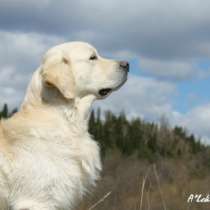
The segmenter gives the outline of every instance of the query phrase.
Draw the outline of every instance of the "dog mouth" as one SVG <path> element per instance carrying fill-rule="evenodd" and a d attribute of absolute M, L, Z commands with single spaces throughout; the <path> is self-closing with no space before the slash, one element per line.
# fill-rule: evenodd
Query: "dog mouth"
<path fill-rule="evenodd" d="M 115 87 L 109 88 L 103 88 L 98 91 L 98 95 L 103 98 L 109 95 L 110 93 L 111 95 L 111 92 L 115 91 L 122 87 L 127 80 L 127 75 L 122 82 Z"/>
<path fill-rule="evenodd" d="M 99 95 L 103 97 L 108 95 L 112 90 L 111 88 L 105 88 L 100 90 L 99 91 Z"/>
<path fill-rule="evenodd" d="M 105 97 L 111 93 L 112 92 L 117 90 L 121 87 L 122 87 L 125 82 L 127 81 L 127 76 L 122 83 L 116 87 L 112 88 L 106 88 L 100 89 L 98 93 L 100 96 L 101 97 Z"/>

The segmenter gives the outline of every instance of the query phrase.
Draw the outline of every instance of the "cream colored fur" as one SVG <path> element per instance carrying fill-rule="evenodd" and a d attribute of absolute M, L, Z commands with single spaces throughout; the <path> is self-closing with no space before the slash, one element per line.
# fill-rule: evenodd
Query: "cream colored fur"
<path fill-rule="evenodd" d="M 121 86 L 126 80 L 127 74 L 121 70 L 117 62 L 100 57 L 95 49 L 87 43 L 75 42 L 59 45 L 49 50 L 46 54 L 41 65 L 34 73 L 26 94 L 24 101 L 21 106 L 20 111 L 7 120 L 2 120 L 0 126 L 0 210 L 70 210 L 74 208 L 88 190 L 94 185 L 99 176 L 101 169 L 101 164 L 98 145 L 88 133 L 88 118 L 91 106 L 94 100 L 102 98 L 97 91 L 103 88 L 110 88 L 114 91 Z M 90 59 L 92 54 L 96 55 L 98 59 Z"/>

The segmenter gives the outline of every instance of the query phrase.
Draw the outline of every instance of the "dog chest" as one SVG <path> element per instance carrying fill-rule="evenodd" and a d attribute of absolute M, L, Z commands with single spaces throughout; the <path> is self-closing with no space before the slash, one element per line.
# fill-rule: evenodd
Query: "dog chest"
<path fill-rule="evenodd" d="M 34 197 L 42 202 L 49 200 L 54 201 L 57 205 L 69 207 L 74 200 L 79 200 L 88 189 L 96 183 L 94 182 L 98 179 L 101 166 L 98 145 L 92 140 L 82 141 L 82 144 L 70 145 L 46 144 L 39 144 L 28 147 L 21 151 L 15 164 L 15 170 L 12 178 L 13 186 L 11 197 L 12 200 L 16 200 L 23 196 L 30 195 L 28 196 Z"/>

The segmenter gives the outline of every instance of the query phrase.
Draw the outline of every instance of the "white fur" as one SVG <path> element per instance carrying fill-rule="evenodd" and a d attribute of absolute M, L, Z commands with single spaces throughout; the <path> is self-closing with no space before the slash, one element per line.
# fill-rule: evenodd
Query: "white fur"
<path fill-rule="evenodd" d="M 98 92 L 101 88 L 108 88 L 116 89 L 124 83 L 126 79 L 126 73 L 121 71 L 117 62 L 101 58 L 93 47 L 85 43 L 75 42 L 77 43 L 68 43 L 54 47 L 48 51 L 42 64 L 35 72 L 27 91 L 26 96 L 19 112 L 9 119 L 1 122 L 0 127 L 0 210 L 10 209 L 15 210 L 70 210 L 74 208 L 88 190 L 94 185 L 99 176 L 101 169 L 101 165 L 98 145 L 91 137 L 88 132 L 88 119 L 90 107 L 95 99 L 101 98 Z M 99 57 L 96 61 L 88 60 L 93 52 Z"/>

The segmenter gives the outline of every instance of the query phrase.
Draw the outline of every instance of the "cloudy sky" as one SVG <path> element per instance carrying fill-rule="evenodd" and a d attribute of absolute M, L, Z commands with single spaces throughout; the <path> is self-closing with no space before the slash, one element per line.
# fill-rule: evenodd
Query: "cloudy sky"
<path fill-rule="evenodd" d="M 19 106 L 32 73 L 39 64 L 43 54 L 49 47 L 62 42 L 77 40 L 89 42 L 96 46 L 101 54 L 118 59 L 126 59 L 130 61 L 131 67 L 129 79 L 124 87 L 102 103 L 97 103 L 97 106 L 117 112 L 123 110 L 130 116 L 139 116 L 146 120 L 157 121 L 164 115 L 168 118 L 172 126 L 178 124 L 183 126 L 200 137 L 205 141 L 210 143 L 210 89 L 210 1 L 204 0 L 175 0 L 115 0 L 97 1 L 79 0 L 75 1 L 63 0 L 58 1 L 48 0 L 0 0 L 0 107 L 4 103 L 8 103 L 12 107 Z"/>

